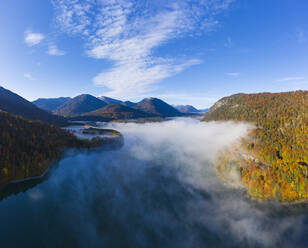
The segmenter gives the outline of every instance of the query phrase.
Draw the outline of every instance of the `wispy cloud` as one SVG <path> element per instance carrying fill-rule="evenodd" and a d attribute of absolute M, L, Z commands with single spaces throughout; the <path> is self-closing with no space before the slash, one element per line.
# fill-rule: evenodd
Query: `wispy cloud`
<path fill-rule="evenodd" d="M 227 37 L 225 44 L 226 47 L 231 48 L 233 46 L 233 42 L 231 38 L 232 37 Z"/>
<path fill-rule="evenodd" d="M 103 0 L 99 1 L 88 0 L 84 1 L 52 0 L 56 11 L 56 20 L 62 30 L 73 35 L 81 35 L 85 39 L 88 56 L 98 59 L 106 59 L 113 62 L 112 68 L 102 72 L 93 79 L 95 84 L 107 87 L 110 91 L 108 95 L 117 97 L 141 94 L 151 91 L 155 88 L 154 83 L 178 73 L 193 65 L 201 63 L 198 59 L 186 57 L 185 61 L 174 58 L 155 56 L 153 50 L 170 40 L 211 30 L 219 23 L 215 18 L 217 14 L 229 8 L 232 0 L 193 0 L 183 1 L 179 0 L 151 1 L 124 0 L 114 1 Z"/>
<path fill-rule="evenodd" d="M 238 72 L 229 72 L 231 73 L 227 73 L 227 75 L 232 77 L 236 77 L 240 76 L 240 73 Z"/>
<path fill-rule="evenodd" d="M 281 82 L 294 81 L 300 81 L 306 79 L 303 77 L 284 77 L 286 78 L 282 78 L 275 81 L 277 82 Z"/>
<path fill-rule="evenodd" d="M 279 83 L 279 89 L 283 89 L 285 91 L 305 90 L 306 90 L 308 86 L 307 80 L 303 77 L 284 77 L 286 78 L 282 78 L 275 81 L 278 85 Z"/>
<path fill-rule="evenodd" d="M 35 33 L 31 31 L 26 31 L 25 34 L 24 42 L 25 42 L 27 46 L 31 47 L 37 45 L 43 41 L 45 37 L 42 33 Z"/>
<path fill-rule="evenodd" d="M 24 77 L 27 79 L 32 81 L 35 80 L 33 76 L 29 73 L 24 73 Z"/>
<path fill-rule="evenodd" d="M 66 52 L 62 50 L 58 49 L 58 47 L 54 44 L 50 44 L 48 45 L 48 49 L 47 53 L 50 55 L 55 56 L 62 56 L 66 54 Z"/>
<path fill-rule="evenodd" d="M 301 44 L 305 42 L 306 41 L 306 37 L 304 31 L 300 28 L 299 27 L 296 31 L 296 37 L 299 43 Z"/>
<path fill-rule="evenodd" d="M 201 63 L 201 61 L 192 59 L 178 64 L 175 64 L 171 59 L 169 63 L 163 60 L 150 62 L 153 63 L 149 65 L 144 61 L 132 63 L 128 63 L 120 64 L 116 66 L 109 71 L 101 73 L 94 78 L 94 82 L 98 85 L 103 85 L 113 90 L 105 94 L 111 97 L 123 97 L 134 96 L 150 92 L 154 89 L 152 84 L 158 81 L 176 74 L 193 65 Z"/>

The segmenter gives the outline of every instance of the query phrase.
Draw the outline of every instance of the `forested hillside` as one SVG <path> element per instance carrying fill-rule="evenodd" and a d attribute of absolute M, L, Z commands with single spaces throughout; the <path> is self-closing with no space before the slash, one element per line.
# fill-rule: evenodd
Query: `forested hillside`
<path fill-rule="evenodd" d="M 85 114 L 83 115 L 88 116 L 98 116 L 106 118 L 111 120 L 128 119 L 144 118 L 151 117 L 155 116 L 155 115 L 147 113 L 144 112 L 139 110 L 128 107 L 121 104 L 110 104 L 105 107 L 96 110 Z"/>
<path fill-rule="evenodd" d="M 77 139 L 74 135 L 57 127 L 38 121 L 31 121 L 12 115 L 0 110 L 0 185 L 12 180 L 19 179 L 28 177 L 37 176 L 43 173 L 51 162 L 59 158 L 62 152 L 67 148 L 86 148 L 99 145 L 99 142 L 82 140 Z"/>
<path fill-rule="evenodd" d="M 227 120 L 246 121 L 254 124 L 257 127 L 250 133 L 250 137 L 246 139 L 242 142 L 241 146 L 227 152 L 220 158 L 218 169 L 223 173 L 225 173 L 235 170 L 234 165 L 240 175 L 241 180 L 251 196 L 260 199 L 275 199 L 281 201 L 294 201 L 308 198 L 308 91 L 295 91 L 297 92 L 274 93 L 246 94 L 238 94 L 223 98 L 216 103 L 204 117 L 204 121 L 215 120 Z"/>
<path fill-rule="evenodd" d="M 18 95 L 0 86 L 0 110 L 32 120 L 38 120 L 58 125 L 65 125 L 67 124 L 66 120 L 62 117 L 54 115 L 51 114 L 39 108 L 30 102 Z"/>

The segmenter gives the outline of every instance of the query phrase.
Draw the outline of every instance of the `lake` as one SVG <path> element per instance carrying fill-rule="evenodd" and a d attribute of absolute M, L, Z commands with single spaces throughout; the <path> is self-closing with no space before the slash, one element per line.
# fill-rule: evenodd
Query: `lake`
<path fill-rule="evenodd" d="M 306 205 L 282 206 L 278 204 L 258 203 L 248 198 L 243 190 L 234 189 L 225 184 L 216 176 L 213 164 L 219 152 L 246 135 L 249 128 L 246 124 L 236 124 L 231 122 L 219 123 L 202 123 L 197 120 L 179 118 L 179 119 L 156 123 L 137 124 L 133 123 L 113 123 L 106 126 L 120 131 L 124 137 L 124 145 L 121 149 L 90 152 L 67 151 L 59 163 L 54 166 L 48 177 L 37 182 L 25 182 L 22 186 L 14 185 L 20 192 L 16 194 L 8 193 L 0 202 L 0 247 L 178 247 L 308 247 L 308 218 Z"/>

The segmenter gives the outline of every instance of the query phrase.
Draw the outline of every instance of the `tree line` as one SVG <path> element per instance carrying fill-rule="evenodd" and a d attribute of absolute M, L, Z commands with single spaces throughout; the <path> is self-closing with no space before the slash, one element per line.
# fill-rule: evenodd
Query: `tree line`
<path fill-rule="evenodd" d="M 59 159 L 63 151 L 68 148 L 88 148 L 100 145 L 102 141 L 98 140 L 88 141 L 90 140 L 81 140 L 72 134 L 60 128 L 43 122 L 27 120 L 21 117 L 15 116 L 0 110 L 0 184 L 4 184 L 12 180 L 41 175 L 53 161 Z"/>

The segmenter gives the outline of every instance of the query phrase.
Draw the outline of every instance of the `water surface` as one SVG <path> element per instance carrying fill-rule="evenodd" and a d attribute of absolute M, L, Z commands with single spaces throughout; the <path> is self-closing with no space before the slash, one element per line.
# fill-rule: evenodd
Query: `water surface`
<path fill-rule="evenodd" d="M 201 123 L 195 120 L 178 119 L 161 123 L 143 124 L 115 124 L 108 126 L 122 132 L 126 143 L 120 150 L 83 153 L 68 152 L 55 168 L 49 177 L 41 182 L 16 195 L 12 194 L 0 201 L 0 247 L 278 247 L 307 247 L 307 207 L 303 206 L 282 207 L 278 205 L 258 204 L 246 198 L 245 193 L 228 187 L 217 178 L 213 169 L 213 162 L 220 151 L 246 134 L 249 127 L 245 124 L 223 123 Z"/>

